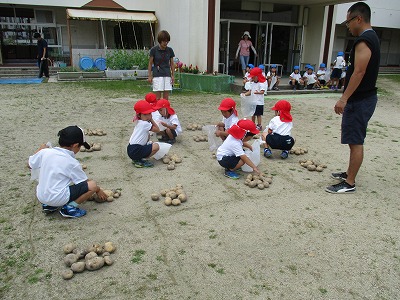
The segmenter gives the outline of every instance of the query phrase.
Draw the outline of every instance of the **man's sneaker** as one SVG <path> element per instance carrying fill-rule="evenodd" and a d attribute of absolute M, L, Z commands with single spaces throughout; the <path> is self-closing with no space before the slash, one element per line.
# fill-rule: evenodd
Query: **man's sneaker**
<path fill-rule="evenodd" d="M 78 218 L 83 216 L 86 215 L 86 211 L 77 207 L 75 207 L 71 205 L 65 205 L 61 208 L 60 213 L 63 217 L 70 218 Z"/>
<path fill-rule="evenodd" d="M 351 185 L 346 182 L 347 181 L 343 181 L 339 183 L 328 187 L 324 190 L 330 193 L 352 193 L 356 191 L 355 185 Z"/>
<path fill-rule="evenodd" d="M 339 172 L 337 173 L 331 173 L 331 177 L 334 179 L 342 180 L 343 181 L 347 179 L 347 173 L 345 172 Z"/>
<path fill-rule="evenodd" d="M 57 211 L 60 208 L 58 207 L 51 206 L 44 204 L 42 204 L 42 209 L 44 213 L 49 213 Z"/>
<path fill-rule="evenodd" d="M 269 158 L 272 156 L 272 152 L 269 148 L 265 148 L 264 151 L 264 157 Z"/>
<path fill-rule="evenodd" d="M 235 172 L 233 171 L 229 171 L 231 170 L 226 169 L 224 175 L 229 178 L 234 179 L 239 179 L 240 176 Z"/>
<path fill-rule="evenodd" d="M 288 158 L 288 156 L 289 152 L 287 150 L 283 150 L 280 156 L 283 160 L 284 159 Z"/>

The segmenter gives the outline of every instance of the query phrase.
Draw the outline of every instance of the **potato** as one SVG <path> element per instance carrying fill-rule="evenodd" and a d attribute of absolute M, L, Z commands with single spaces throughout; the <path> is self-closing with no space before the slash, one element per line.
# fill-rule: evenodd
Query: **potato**
<path fill-rule="evenodd" d="M 111 190 L 106 189 L 102 191 L 107 195 L 107 197 L 113 196 L 114 192 Z"/>
<path fill-rule="evenodd" d="M 308 149 L 307 148 L 303 148 L 304 153 L 308 153 Z"/>
<path fill-rule="evenodd" d="M 252 180 L 246 179 L 244 183 L 245 185 L 249 185 L 251 181 Z"/>
<path fill-rule="evenodd" d="M 108 266 L 112 265 L 114 262 L 114 260 L 110 257 L 112 256 L 105 256 L 104 259 L 105 264 Z"/>
<path fill-rule="evenodd" d="M 249 183 L 249 187 L 253 188 L 257 185 L 256 181 L 252 180 L 254 181 L 252 181 Z"/>
<path fill-rule="evenodd" d="M 176 188 L 175 191 L 177 195 L 184 193 L 184 190 L 180 188 Z"/>
<path fill-rule="evenodd" d="M 181 201 L 177 198 L 172 200 L 172 205 L 177 206 L 181 204 Z"/>
<path fill-rule="evenodd" d="M 83 146 L 80 147 L 80 152 L 85 152 L 87 149 Z"/>
<path fill-rule="evenodd" d="M 113 202 L 114 201 L 114 197 L 112 196 L 108 196 L 110 197 L 107 197 L 106 201 L 109 202 Z"/>
<path fill-rule="evenodd" d="M 85 260 L 88 260 L 98 256 L 96 252 L 94 251 L 93 251 L 89 252 L 89 253 L 85 255 Z"/>
<path fill-rule="evenodd" d="M 178 156 L 174 158 L 174 161 L 177 163 L 181 163 L 182 162 L 182 158 Z"/>
<path fill-rule="evenodd" d="M 159 200 L 160 196 L 159 194 L 153 193 L 152 195 L 151 193 L 151 198 L 154 202 L 155 201 Z"/>
<path fill-rule="evenodd" d="M 265 182 L 269 183 L 270 185 L 272 182 L 272 178 L 267 178 Z"/>
<path fill-rule="evenodd" d="M 84 150 L 87 152 L 93 152 L 94 151 L 92 147 L 89 149 Z"/>
<path fill-rule="evenodd" d="M 168 206 L 172 204 L 172 199 L 170 197 L 166 197 L 164 203 L 164 204 Z"/>
<path fill-rule="evenodd" d="M 257 188 L 261 190 L 265 189 L 264 188 L 264 184 L 262 183 L 261 183 L 257 185 Z"/>
<path fill-rule="evenodd" d="M 75 248 L 73 251 L 73 253 L 77 255 L 78 257 L 78 259 L 84 258 L 87 253 L 87 251 L 82 249 Z"/>
<path fill-rule="evenodd" d="M 246 178 L 247 179 L 251 181 L 253 179 L 253 175 L 252 174 L 248 174 Z"/>
<path fill-rule="evenodd" d="M 320 166 L 317 166 L 316 169 L 317 172 L 322 172 L 323 170 L 324 169 Z"/>
<path fill-rule="evenodd" d="M 95 151 L 99 151 L 103 148 L 101 148 L 101 144 L 99 143 L 94 143 L 93 146 L 93 150 Z"/>
<path fill-rule="evenodd" d="M 68 254 L 64 257 L 64 261 L 65 265 L 69 267 L 74 263 L 78 261 L 78 256 L 76 254 L 70 253 Z"/>
<path fill-rule="evenodd" d="M 165 197 L 166 195 L 169 191 L 170 190 L 165 189 L 160 192 L 161 196 Z"/>
<path fill-rule="evenodd" d="M 105 243 L 103 248 L 105 252 L 113 253 L 116 250 L 116 246 L 111 242 L 107 242 Z"/>
<path fill-rule="evenodd" d="M 167 167 L 167 170 L 174 170 L 175 169 L 175 165 L 171 164 L 170 163 Z"/>
<path fill-rule="evenodd" d="M 182 193 L 180 194 L 179 194 L 178 198 L 181 202 L 182 203 L 187 201 L 187 197 L 186 194 Z"/>
<path fill-rule="evenodd" d="M 309 171 L 315 171 L 316 170 L 316 166 L 312 164 L 310 165 L 308 165 L 307 168 Z"/>
<path fill-rule="evenodd" d="M 73 243 L 69 243 L 65 245 L 64 244 L 63 250 L 65 254 L 68 254 L 73 252 L 74 250 L 75 248 L 76 250 L 76 245 Z"/>
<path fill-rule="evenodd" d="M 87 169 L 87 165 L 83 164 L 82 163 L 82 168 L 83 170 Z"/>
<path fill-rule="evenodd" d="M 168 164 L 170 162 L 170 158 L 166 157 L 164 157 L 162 161 L 163 161 L 164 164 Z"/>
<path fill-rule="evenodd" d="M 85 262 L 76 262 L 71 265 L 71 270 L 75 273 L 80 273 L 84 271 L 85 269 Z"/>
<path fill-rule="evenodd" d="M 92 258 L 86 261 L 85 264 L 86 269 L 90 271 L 97 270 L 104 266 L 105 260 L 103 257 L 97 257 L 99 256 Z"/>
<path fill-rule="evenodd" d="M 101 256 L 103 257 L 108 256 L 110 256 L 110 253 L 108 252 L 104 252 Z"/>
<path fill-rule="evenodd" d="M 166 196 L 172 198 L 170 199 L 175 199 L 177 197 L 177 193 L 173 191 L 171 191 L 167 193 Z"/>
<path fill-rule="evenodd" d="M 301 153 L 301 151 L 299 150 L 295 150 L 294 153 L 296 155 L 300 155 Z"/>
<path fill-rule="evenodd" d="M 72 278 L 74 275 L 73 271 L 71 269 L 67 269 L 67 270 L 62 271 L 61 275 L 63 279 L 67 280 Z"/>
<path fill-rule="evenodd" d="M 263 182 L 264 188 L 269 188 L 269 184 L 270 185 L 268 182 L 264 182 L 264 184 Z"/>

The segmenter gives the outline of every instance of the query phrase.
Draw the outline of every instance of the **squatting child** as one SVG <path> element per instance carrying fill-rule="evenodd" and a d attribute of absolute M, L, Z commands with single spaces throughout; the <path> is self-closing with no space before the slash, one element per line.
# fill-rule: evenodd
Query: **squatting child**
<path fill-rule="evenodd" d="M 182 133 L 182 128 L 179 120 L 176 114 L 174 109 L 170 106 L 170 102 L 165 99 L 159 99 L 155 107 L 159 112 L 161 116 L 159 122 L 162 127 L 160 131 L 161 139 L 160 137 L 159 141 L 164 141 L 170 144 L 175 143 L 177 136 Z"/>
<path fill-rule="evenodd" d="M 254 115 L 252 116 L 252 120 L 255 124 L 257 117 L 257 129 L 260 130 L 262 129 L 262 117 L 264 110 L 264 96 L 266 89 L 266 78 L 262 74 L 262 69 L 256 67 L 251 70 L 249 75 L 252 80 L 250 83 L 250 89 L 244 94 L 247 96 L 253 95 L 256 99 L 256 109 Z"/>
<path fill-rule="evenodd" d="M 222 138 L 220 139 L 225 140 L 228 135 L 228 134 L 227 130 L 231 127 L 238 122 L 238 113 L 236 109 L 236 105 L 235 101 L 231 98 L 226 98 L 221 101 L 221 102 L 218 108 L 220 110 L 223 117 L 221 122 L 217 123 L 217 128 L 215 134 L 216 136 Z"/>
<path fill-rule="evenodd" d="M 140 100 L 135 103 L 134 108 L 136 114 L 133 121 L 137 121 L 127 147 L 127 153 L 135 167 L 139 168 L 148 167 L 153 167 L 154 164 L 143 158 L 148 158 L 154 155 L 159 149 L 159 145 L 156 143 L 149 143 L 150 135 L 150 131 L 157 133 L 160 131 L 158 126 L 156 122 L 152 119 L 152 113 L 155 109 L 148 102 L 144 100 Z"/>
<path fill-rule="evenodd" d="M 224 175 L 229 178 L 234 179 L 238 179 L 239 175 L 234 171 L 246 164 L 253 169 L 256 173 L 260 174 L 260 172 L 253 162 L 248 158 L 243 149 L 243 146 L 252 150 L 252 146 L 248 142 L 254 135 L 259 133 L 259 130 L 255 126 L 254 122 L 245 119 L 241 119 L 234 125 L 230 128 L 228 130 L 229 135 L 228 136 L 223 143 L 217 150 L 216 157 L 220 165 L 225 168 Z"/>
<path fill-rule="evenodd" d="M 311 66 L 309 66 L 303 77 L 304 84 L 308 90 L 320 88 L 320 86 L 318 82 L 318 78 L 314 72 L 314 68 Z"/>
<path fill-rule="evenodd" d="M 295 92 L 297 88 L 301 88 L 304 86 L 304 82 L 302 79 L 299 66 L 294 66 L 293 71 L 290 75 L 289 78 L 289 83 L 292 87 Z"/>
<path fill-rule="evenodd" d="M 280 78 L 277 73 L 277 66 L 276 64 L 272 64 L 270 68 L 270 69 L 266 75 L 266 76 L 268 83 L 268 90 L 277 90 L 278 92 L 279 88 Z"/>
<path fill-rule="evenodd" d="M 265 142 L 264 147 L 264 155 L 267 159 L 272 156 L 272 152 L 270 148 L 274 149 L 278 149 L 282 150 L 281 155 L 280 155 L 282 159 L 287 159 L 289 152 L 287 151 L 292 148 L 295 142 L 294 138 L 291 135 L 291 131 L 293 127 L 292 117 L 290 113 L 291 107 L 290 103 L 285 100 L 279 100 L 271 109 L 275 111 L 275 117 L 271 119 L 269 123 L 268 128 L 263 131 L 262 138 Z"/>
<path fill-rule="evenodd" d="M 86 215 L 86 211 L 77 207 L 87 200 L 96 192 L 100 199 L 105 200 L 107 196 L 94 180 L 89 180 L 75 156 L 80 151 L 80 147 L 83 146 L 88 150 L 91 146 L 85 141 L 85 137 L 82 129 L 77 126 L 68 126 L 58 132 L 59 140 L 59 147 L 50 148 L 45 145 L 41 145 L 34 155 L 30 156 L 28 164 L 32 171 L 36 169 L 40 170 L 36 192 L 37 197 L 42 206 L 43 211 L 47 213 L 57 211 L 61 206 L 60 213 L 63 217 L 72 218 L 78 218 Z"/>

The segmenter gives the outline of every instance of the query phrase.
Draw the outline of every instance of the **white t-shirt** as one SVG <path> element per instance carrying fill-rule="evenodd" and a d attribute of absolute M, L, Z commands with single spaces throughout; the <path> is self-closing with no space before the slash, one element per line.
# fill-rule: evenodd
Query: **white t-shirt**
<path fill-rule="evenodd" d="M 269 125 L 267 126 L 269 127 L 264 130 L 264 132 L 268 132 L 268 129 L 272 129 L 272 133 L 274 133 L 282 135 L 287 135 L 291 136 L 291 131 L 293 127 L 293 122 L 283 122 L 280 120 L 280 116 L 275 116 L 275 117 L 271 119 Z"/>
<path fill-rule="evenodd" d="M 33 169 L 40 169 L 39 180 L 37 187 L 37 198 L 41 203 L 56 207 L 65 205 L 69 201 L 70 195 L 69 187 L 71 183 L 77 184 L 87 180 L 88 178 L 79 162 L 75 157 L 74 152 L 60 147 L 55 147 L 53 148 L 46 148 L 29 157 L 29 166 Z"/>
<path fill-rule="evenodd" d="M 243 144 L 242 140 L 237 139 L 232 136 L 233 135 L 228 135 L 224 142 L 223 143 L 217 150 L 216 157 L 219 162 L 225 156 L 234 156 L 238 157 L 246 153 L 244 152 L 243 148 Z"/>
<path fill-rule="evenodd" d="M 250 73 L 251 72 L 246 72 L 244 78 L 248 81 L 249 81 L 252 79 L 249 77 Z"/>
<path fill-rule="evenodd" d="M 277 75 L 276 70 L 274 73 L 273 71 L 274 74 L 271 73 L 273 72 L 269 71 L 268 72 L 266 76 L 267 77 L 276 77 Z"/>
<path fill-rule="evenodd" d="M 160 119 L 161 115 L 157 109 L 156 111 L 152 112 L 152 119 L 156 122 Z"/>
<path fill-rule="evenodd" d="M 255 82 L 250 82 L 250 87 L 251 93 L 254 97 L 256 100 L 256 105 L 264 105 L 264 96 L 266 92 L 267 89 L 266 88 L 267 80 L 265 83 Z M 260 92 L 260 91 L 264 91 L 264 94 L 254 94 L 255 91 Z"/>
<path fill-rule="evenodd" d="M 224 124 L 225 130 L 228 130 L 232 125 L 236 124 L 239 120 L 239 119 L 233 112 L 232 115 L 228 118 L 223 117 L 222 121 Z"/>
<path fill-rule="evenodd" d="M 152 123 L 148 121 L 138 120 L 137 119 L 137 123 L 135 126 L 132 134 L 130 138 L 129 143 L 130 145 L 137 144 L 142 145 L 142 146 L 146 145 L 149 139 L 149 132 L 152 127 Z"/>
<path fill-rule="evenodd" d="M 308 74 L 307 72 L 303 75 L 304 76 L 302 77 L 307 79 L 307 84 L 314 84 L 316 81 L 316 76 L 314 72 L 312 74 Z"/>
<path fill-rule="evenodd" d="M 321 75 L 316 77 L 318 77 L 318 80 L 326 80 L 326 70 L 322 70 L 320 68 L 317 72 L 317 75 Z"/>
<path fill-rule="evenodd" d="M 297 80 L 295 81 L 299 81 L 301 78 L 301 74 L 299 73 L 295 74 L 297 73 L 292 72 L 290 76 L 291 78 Z"/>
<path fill-rule="evenodd" d="M 346 66 L 346 63 L 343 56 L 338 56 L 334 62 L 335 64 L 334 68 L 338 68 L 340 69 L 345 66 Z"/>
<path fill-rule="evenodd" d="M 178 136 L 181 132 L 182 134 L 182 128 L 178 118 L 176 114 L 172 115 L 168 118 L 161 116 L 159 120 L 161 122 L 165 122 L 168 126 L 177 125 L 177 129 L 176 127 L 175 131 L 177 135 Z"/>

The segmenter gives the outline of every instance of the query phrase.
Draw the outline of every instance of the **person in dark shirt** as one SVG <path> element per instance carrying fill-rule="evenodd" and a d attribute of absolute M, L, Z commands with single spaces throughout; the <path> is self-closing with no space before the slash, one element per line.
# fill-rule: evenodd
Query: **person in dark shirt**
<path fill-rule="evenodd" d="M 327 187 L 326 191 L 332 193 L 348 193 L 355 192 L 355 179 L 363 161 L 364 151 L 363 146 L 368 123 L 375 110 L 377 102 L 377 92 L 376 83 L 379 70 L 380 58 L 380 44 L 379 39 L 376 33 L 372 28 L 370 23 L 371 13 L 370 7 L 365 2 L 359 2 L 354 4 L 348 9 L 346 21 L 344 23 L 352 35 L 356 37 L 353 47 L 350 53 L 350 60 L 345 80 L 344 93 L 334 106 L 334 110 L 336 114 L 342 115 L 341 134 L 341 144 L 349 144 L 350 152 L 349 164 L 346 172 L 332 173 L 332 177 L 341 181 L 340 183 Z"/>
<path fill-rule="evenodd" d="M 48 56 L 48 45 L 47 41 L 42 38 L 40 33 L 39 32 L 35 32 L 33 36 L 37 40 L 38 52 L 38 57 L 37 55 L 39 70 L 39 78 L 42 78 L 43 75 L 48 78 L 49 77 Z"/>

